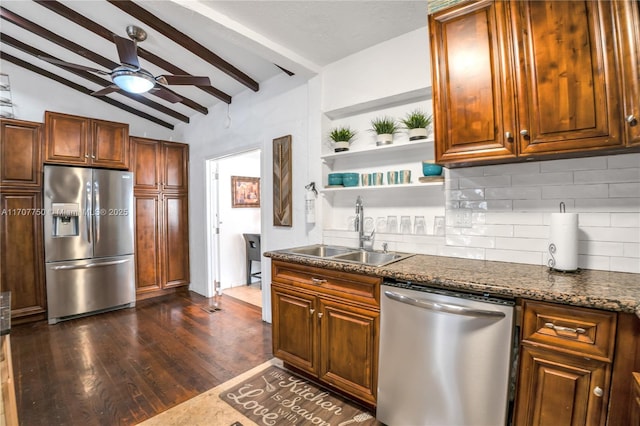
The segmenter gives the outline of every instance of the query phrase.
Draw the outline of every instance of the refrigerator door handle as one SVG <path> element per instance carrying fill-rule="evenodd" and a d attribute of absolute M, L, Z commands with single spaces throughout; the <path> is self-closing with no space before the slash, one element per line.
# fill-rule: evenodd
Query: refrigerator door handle
<path fill-rule="evenodd" d="M 82 269 L 86 269 L 100 267 L 116 265 L 125 263 L 129 261 L 128 259 L 121 259 L 123 260 L 118 260 L 105 262 L 101 262 L 91 263 L 83 265 L 68 265 L 54 266 L 49 269 L 53 270 L 65 270 Z"/>
<path fill-rule="evenodd" d="M 96 180 L 94 183 L 94 210 L 95 232 L 95 238 L 96 244 L 100 239 L 100 217 L 101 213 L 100 208 L 100 202 L 99 185 Z"/>
<path fill-rule="evenodd" d="M 91 210 L 92 201 L 91 182 L 87 182 L 86 187 L 85 211 L 86 219 L 87 240 L 91 245 L 92 239 L 92 208 Z"/>
<path fill-rule="evenodd" d="M 482 310 L 469 308 L 462 306 L 453 304 L 436 302 L 425 299 L 405 296 L 385 289 L 384 294 L 389 298 L 396 301 L 425 309 L 448 313 L 459 315 L 474 317 L 482 317 L 489 318 L 504 317 L 505 313 L 498 311 Z"/>

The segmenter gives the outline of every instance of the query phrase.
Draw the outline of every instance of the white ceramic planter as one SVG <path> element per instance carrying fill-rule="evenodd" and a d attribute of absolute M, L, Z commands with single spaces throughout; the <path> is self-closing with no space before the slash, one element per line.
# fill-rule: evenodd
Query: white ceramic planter
<path fill-rule="evenodd" d="M 426 128 L 412 128 L 414 129 L 409 129 L 408 133 L 409 135 L 409 140 L 411 141 L 423 139 L 426 139 L 428 135 L 428 132 Z"/>
<path fill-rule="evenodd" d="M 348 151 L 349 149 L 350 143 L 347 141 L 339 141 L 333 143 L 334 147 L 334 151 L 337 152 Z"/>
<path fill-rule="evenodd" d="M 392 144 L 393 142 L 393 134 L 378 134 L 377 136 L 376 145 L 380 146 L 381 145 L 385 145 Z"/>

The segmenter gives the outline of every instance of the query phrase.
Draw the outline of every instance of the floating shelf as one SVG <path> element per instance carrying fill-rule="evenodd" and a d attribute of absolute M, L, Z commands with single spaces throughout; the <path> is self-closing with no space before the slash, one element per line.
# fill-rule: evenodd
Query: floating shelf
<path fill-rule="evenodd" d="M 444 181 L 437 181 L 433 182 L 418 183 L 404 184 L 386 185 L 364 186 L 343 187 L 321 188 L 320 193 L 332 194 L 346 192 L 353 192 L 358 191 L 362 192 L 379 191 L 379 192 L 386 191 L 396 191 L 400 189 L 408 189 L 412 190 L 414 189 L 438 186 L 443 186 Z"/>
<path fill-rule="evenodd" d="M 326 111 L 323 113 L 330 119 L 334 120 L 385 108 L 388 108 L 413 102 L 417 102 L 432 99 L 432 87 L 428 86 L 419 89 L 375 99 L 344 107 Z"/>
<path fill-rule="evenodd" d="M 434 140 L 429 138 L 421 140 L 378 146 L 374 146 L 366 149 L 354 150 L 326 154 L 319 157 L 326 163 L 331 163 L 337 159 L 340 159 L 352 157 L 361 157 L 371 155 L 376 156 L 386 154 L 384 153 L 398 152 L 423 149 L 433 145 Z"/>

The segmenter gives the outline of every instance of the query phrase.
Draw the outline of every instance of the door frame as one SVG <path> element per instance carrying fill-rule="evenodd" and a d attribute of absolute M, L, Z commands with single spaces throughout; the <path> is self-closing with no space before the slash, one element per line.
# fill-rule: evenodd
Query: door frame
<path fill-rule="evenodd" d="M 222 294 L 220 286 L 221 274 L 220 243 L 219 198 L 219 181 L 218 177 L 219 161 L 225 159 L 232 157 L 239 156 L 252 152 L 259 151 L 261 160 L 260 174 L 261 180 L 263 176 L 262 169 L 262 159 L 263 147 L 256 146 L 239 151 L 211 157 L 205 159 L 206 191 L 205 197 L 206 205 L 206 218 L 207 242 L 206 247 L 207 269 L 207 297 L 218 296 Z M 260 227 L 262 236 L 263 224 L 263 214 L 260 214 Z M 263 293 L 263 310 L 264 308 L 264 291 Z"/>

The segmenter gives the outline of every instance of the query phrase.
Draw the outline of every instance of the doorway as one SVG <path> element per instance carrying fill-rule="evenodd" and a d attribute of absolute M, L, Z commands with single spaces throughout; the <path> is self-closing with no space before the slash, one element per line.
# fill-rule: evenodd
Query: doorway
<path fill-rule="evenodd" d="M 261 261 L 251 259 L 249 247 L 253 247 L 255 253 L 256 237 L 259 245 L 261 230 L 261 220 L 259 180 L 261 173 L 261 149 L 254 150 L 206 160 L 207 177 L 208 265 L 208 293 L 215 296 L 226 295 L 256 306 L 262 307 L 261 279 L 260 277 Z M 252 235 L 250 246 L 244 234 Z"/>

